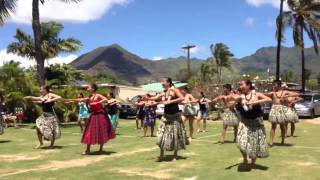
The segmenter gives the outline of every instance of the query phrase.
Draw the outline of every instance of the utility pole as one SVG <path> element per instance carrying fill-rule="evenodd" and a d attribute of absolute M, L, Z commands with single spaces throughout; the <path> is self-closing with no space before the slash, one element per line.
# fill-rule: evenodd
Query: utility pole
<path fill-rule="evenodd" d="M 186 51 L 187 51 L 187 66 L 188 80 L 191 76 L 191 73 L 190 60 L 191 62 L 190 57 L 190 51 L 191 49 L 197 47 L 194 45 L 186 45 L 188 46 L 183 46 L 182 49 Z"/>

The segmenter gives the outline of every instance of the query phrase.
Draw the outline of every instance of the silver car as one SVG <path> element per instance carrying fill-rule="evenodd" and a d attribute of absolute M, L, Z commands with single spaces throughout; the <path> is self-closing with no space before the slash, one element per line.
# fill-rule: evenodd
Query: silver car
<path fill-rule="evenodd" d="M 320 94 L 318 93 L 304 93 L 300 95 L 303 99 L 303 101 L 296 103 L 295 108 L 297 112 L 300 117 L 309 117 L 313 119 L 316 116 L 320 115 Z"/>

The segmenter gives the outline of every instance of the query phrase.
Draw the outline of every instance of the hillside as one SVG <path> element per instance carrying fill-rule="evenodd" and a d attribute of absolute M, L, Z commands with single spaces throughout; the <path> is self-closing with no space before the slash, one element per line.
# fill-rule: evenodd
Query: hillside
<path fill-rule="evenodd" d="M 99 72 L 106 72 L 115 75 L 125 84 L 139 84 L 152 81 L 158 81 L 163 77 L 176 77 L 180 70 L 186 69 L 187 65 L 186 57 L 170 58 L 158 61 L 154 61 L 142 58 L 128 51 L 117 44 L 110 45 L 112 46 L 101 47 L 82 55 L 71 63 L 72 66 L 78 69 L 83 70 L 88 73 L 95 74 Z M 266 72 L 269 67 L 274 74 L 276 63 L 276 47 L 266 47 L 258 50 L 252 55 L 239 59 L 235 59 L 235 65 L 241 73 L 254 72 Z M 291 70 L 297 74 L 301 72 L 301 60 L 300 50 L 297 48 L 289 48 L 283 47 L 281 53 L 281 71 L 286 70 Z M 312 70 L 312 72 L 316 73 L 320 72 L 320 56 L 316 55 L 311 47 L 305 50 L 306 58 L 306 68 Z M 198 71 L 203 61 L 200 59 L 192 59 L 191 66 L 193 71 Z"/>
<path fill-rule="evenodd" d="M 187 64 L 186 58 L 182 57 L 176 58 L 171 58 L 159 61 L 153 61 L 142 58 L 136 55 L 129 52 L 117 44 L 113 44 L 113 45 L 105 47 L 101 47 L 94 50 L 88 53 L 82 55 L 74 61 L 69 64 L 76 68 L 85 71 L 88 73 L 95 74 L 99 72 L 107 72 L 116 76 L 125 84 L 138 84 L 147 82 L 152 81 L 159 80 L 163 77 L 174 77 L 178 74 L 179 70 L 186 68 Z M 196 59 L 192 59 L 192 69 L 198 69 L 201 65 L 202 61 Z"/>

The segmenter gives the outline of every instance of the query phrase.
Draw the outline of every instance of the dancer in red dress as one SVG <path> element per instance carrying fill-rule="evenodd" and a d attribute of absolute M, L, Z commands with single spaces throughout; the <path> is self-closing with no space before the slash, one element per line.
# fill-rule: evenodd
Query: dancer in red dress
<path fill-rule="evenodd" d="M 90 116 L 84 131 L 81 142 L 87 145 L 86 151 L 82 154 L 86 155 L 91 153 L 90 152 L 91 145 L 99 144 L 100 148 L 99 153 L 103 153 L 103 147 L 106 142 L 116 137 L 115 132 L 113 128 L 110 120 L 107 116 L 105 112 L 103 107 L 103 103 L 108 101 L 105 97 L 101 95 L 96 93 L 97 88 L 98 89 L 97 85 L 93 84 L 92 84 L 90 85 L 89 85 L 87 90 L 92 95 L 88 98 L 78 99 L 79 102 L 89 101 L 88 102 L 90 109 Z"/>

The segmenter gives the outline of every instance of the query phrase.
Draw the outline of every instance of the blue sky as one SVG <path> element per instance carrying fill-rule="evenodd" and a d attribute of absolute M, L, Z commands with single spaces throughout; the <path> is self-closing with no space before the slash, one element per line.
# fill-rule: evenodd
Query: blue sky
<path fill-rule="evenodd" d="M 228 45 L 237 58 L 253 54 L 258 49 L 265 46 L 276 46 L 275 31 L 275 18 L 278 14 L 277 4 L 278 0 L 83 0 L 83 4 L 73 5 L 55 4 L 49 7 L 48 3 L 41 13 L 45 20 L 52 19 L 57 19 L 66 26 L 61 36 L 66 37 L 71 36 L 81 40 L 84 46 L 81 51 L 72 56 L 73 58 L 101 46 L 117 43 L 132 52 L 144 58 L 155 59 L 180 56 L 185 54 L 179 47 L 190 43 L 199 46 L 194 51 L 192 57 L 206 58 L 210 55 L 209 46 L 213 43 L 222 42 Z M 31 33 L 31 27 L 29 19 L 29 8 L 28 0 L 24 0 L 20 5 L 17 13 L 10 22 L 0 28 L 0 52 L 2 49 L 2 55 L 6 47 L 13 39 L 16 28 L 20 28 Z M 291 35 L 285 45 L 292 46 Z M 92 7 L 88 7 L 89 1 Z"/>

